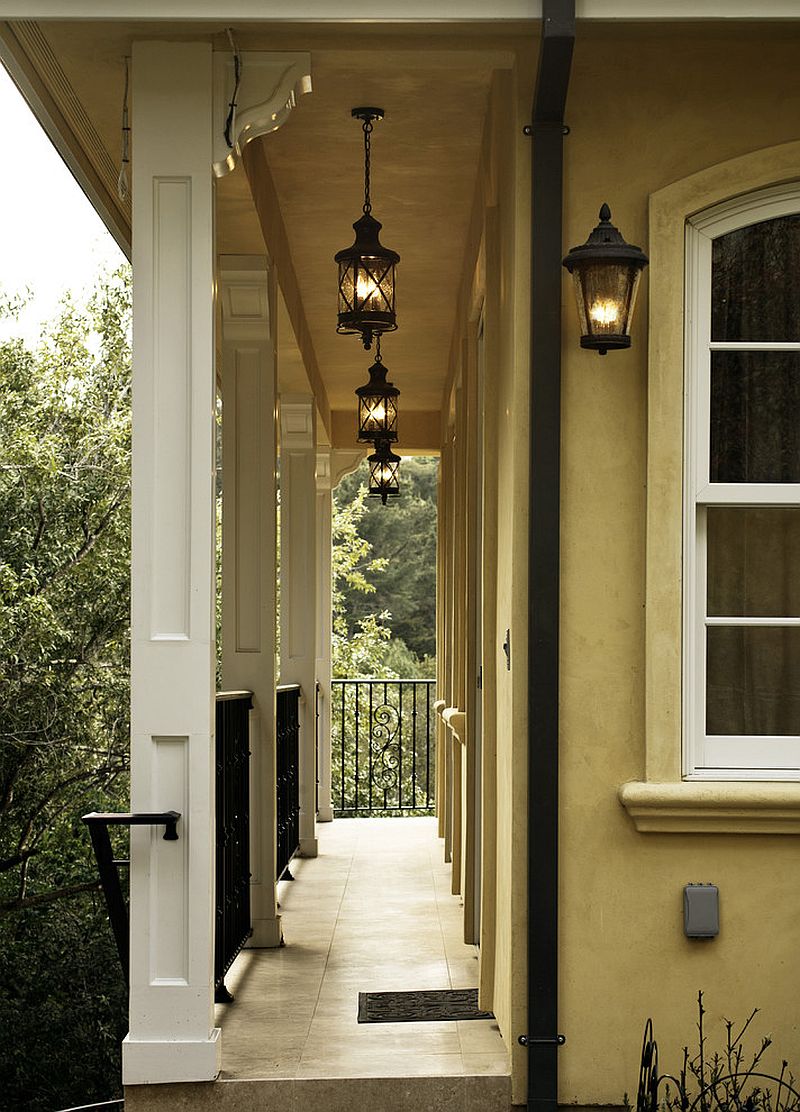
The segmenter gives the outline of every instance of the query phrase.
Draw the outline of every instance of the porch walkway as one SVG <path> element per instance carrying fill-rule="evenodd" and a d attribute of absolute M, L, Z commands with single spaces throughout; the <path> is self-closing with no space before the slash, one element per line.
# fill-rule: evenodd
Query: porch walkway
<path fill-rule="evenodd" d="M 225 981 L 236 998 L 234 1004 L 217 1006 L 217 1021 L 223 1030 L 223 1079 L 425 1077 L 449 1078 L 492 1075 L 494 1097 L 508 1091 L 509 1058 L 494 1020 L 438 1023 L 357 1024 L 359 990 L 430 989 L 477 985 L 477 949 L 461 942 L 461 901 L 450 894 L 450 867 L 444 864 L 434 818 L 336 820 L 318 827 L 320 857 L 291 863 L 296 880 L 279 885 L 286 946 L 278 950 L 251 950 L 242 952 Z"/>

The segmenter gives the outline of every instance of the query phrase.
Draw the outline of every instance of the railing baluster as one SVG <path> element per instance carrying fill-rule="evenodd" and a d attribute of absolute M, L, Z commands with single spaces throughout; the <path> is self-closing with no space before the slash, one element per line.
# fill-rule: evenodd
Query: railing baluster
<path fill-rule="evenodd" d="M 417 796 L 417 764 L 416 760 L 417 752 L 417 685 L 414 681 L 412 688 L 412 796 L 412 807 L 416 808 Z"/>
<path fill-rule="evenodd" d="M 341 725 L 339 743 L 341 747 L 341 773 L 340 796 L 340 810 L 345 811 L 345 796 L 346 774 L 345 764 L 346 746 L 345 741 L 346 737 L 345 722 L 345 698 L 346 686 L 343 682 L 341 685 Z"/>
<path fill-rule="evenodd" d="M 430 720 L 431 698 L 433 689 L 431 684 L 426 685 L 426 808 L 430 808 L 431 804 L 430 777 L 430 747 L 431 737 Z"/>
<path fill-rule="evenodd" d="M 370 812 L 373 808 L 374 770 L 373 755 L 373 741 L 372 743 L 374 724 L 373 687 L 371 683 L 368 685 L 369 697 L 369 742 L 368 755 L 369 765 L 368 769 L 369 783 L 369 806 Z"/>
<path fill-rule="evenodd" d="M 359 797 L 359 742 L 360 744 L 359 731 L 360 719 L 359 712 L 360 708 L 359 703 L 359 699 L 360 691 L 359 684 L 355 684 L 355 753 L 354 776 L 354 810 L 358 811 Z"/>
<path fill-rule="evenodd" d="M 398 716 L 398 753 L 397 776 L 398 808 L 403 810 L 403 796 L 402 792 L 403 776 L 403 695 L 404 685 L 398 683 L 398 703 L 399 707 Z"/>

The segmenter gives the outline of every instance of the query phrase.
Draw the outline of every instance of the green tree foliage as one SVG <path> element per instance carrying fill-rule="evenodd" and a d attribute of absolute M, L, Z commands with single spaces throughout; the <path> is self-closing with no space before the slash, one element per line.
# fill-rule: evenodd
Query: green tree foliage
<path fill-rule="evenodd" d="M 358 584 L 342 583 L 342 610 L 351 636 L 357 631 L 360 623 L 371 614 L 387 614 L 393 643 L 400 640 L 418 658 L 432 658 L 435 653 L 436 557 L 438 459 L 424 457 L 416 459 L 404 459 L 401 468 L 401 496 L 385 507 L 377 500 L 370 499 L 358 521 L 358 531 L 383 569 L 373 584 L 375 591 L 365 592 Z M 368 483 L 366 464 L 341 482 L 335 492 L 336 505 L 341 509 L 351 502 L 359 489 Z M 430 675 L 431 660 L 421 667 Z"/>
<path fill-rule="evenodd" d="M 34 355 L 18 341 L 0 344 L 0 1030 L 0 1087 L 5 1108 L 48 1109 L 113 1096 L 119 1084 L 118 1044 L 124 1032 L 124 991 L 81 813 L 93 809 L 119 809 L 128 795 L 128 691 L 130 418 L 129 287 L 124 272 L 105 279 L 85 310 L 68 301 Z"/>
<path fill-rule="evenodd" d="M 398 685 L 373 685 L 371 696 L 368 686 L 334 685 L 332 693 L 332 793 L 335 810 L 351 814 L 392 814 L 401 806 L 409 813 L 428 813 L 428 801 L 433 799 L 433 772 L 425 746 L 424 725 L 431 717 L 432 694 L 421 684 L 416 691 L 405 685 L 405 714 L 401 706 L 402 695 Z M 366 484 L 336 495 L 332 525 L 333 547 L 333 606 L 332 672 L 335 679 L 372 678 L 376 679 L 419 678 L 431 668 L 431 660 L 422 661 L 393 633 L 388 610 L 376 611 L 376 600 L 389 565 L 386 557 L 375 556 L 363 526 L 369 512 Z M 353 597 L 363 601 L 360 616 L 352 620 L 350 609 Z"/>
<path fill-rule="evenodd" d="M 385 610 L 376 614 L 374 606 L 365 605 L 358 619 L 351 620 L 347 602 L 354 597 L 374 597 L 377 590 L 372 576 L 385 573 L 386 561 L 371 555 L 372 545 L 362 534 L 363 520 L 368 510 L 366 487 L 361 486 L 348 501 L 335 497 L 332 520 L 332 673 L 335 678 L 374 676 L 393 678 L 396 674 L 386 670 L 385 661 L 387 646 L 392 634 L 388 622 L 389 614 Z"/>

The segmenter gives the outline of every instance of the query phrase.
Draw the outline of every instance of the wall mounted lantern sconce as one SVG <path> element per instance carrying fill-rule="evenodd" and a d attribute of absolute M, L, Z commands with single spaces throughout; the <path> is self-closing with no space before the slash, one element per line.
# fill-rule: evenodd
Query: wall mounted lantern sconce
<path fill-rule="evenodd" d="M 611 212 L 607 204 L 602 204 L 599 215 L 600 221 L 584 244 L 572 248 L 563 260 L 563 266 L 572 274 L 582 335 L 580 345 L 604 355 L 609 350 L 630 348 L 630 330 L 641 273 L 649 260 L 639 247 L 627 243 L 611 221 Z"/>
<path fill-rule="evenodd" d="M 399 466 L 401 461 L 400 457 L 392 452 L 389 442 L 385 440 L 377 440 L 375 444 L 376 451 L 367 458 L 370 468 L 369 495 L 379 497 L 385 506 L 389 497 L 399 497 Z"/>
<path fill-rule="evenodd" d="M 395 293 L 395 268 L 401 256 L 380 244 L 379 235 L 382 226 L 371 214 L 370 183 L 370 140 L 374 121 L 384 117 L 383 109 L 372 107 L 352 108 L 352 117 L 363 120 L 365 172 L 363 215 L 353 226 L 356 236 L 352 246 L 337 253 L 334 258 L 339 267 L 338 289 L 339 299 L 337 332 L 341 334 L 360 333 L 365 349 L 370 349 L 374 334 L 396 330 Z"/>
<path fill-rule="evenodd" d="M 387 369 L 382 360 L 380 346 L 380 334 L 376 339 L 377 350 L 375 361 L 369 369 L 369 382 L 355 390 L 358 400 L 358 440 L 362 442 L 393 441 L 397 440 L 397 399 L 399 395 L 399 389 L 386 379 Z"/>

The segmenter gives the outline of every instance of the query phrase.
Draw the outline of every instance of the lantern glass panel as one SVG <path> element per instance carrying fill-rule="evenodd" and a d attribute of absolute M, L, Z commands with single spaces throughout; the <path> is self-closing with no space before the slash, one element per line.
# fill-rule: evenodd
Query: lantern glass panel
<path fill-rule="evenodd" d="M 356 256 L 339 261 L 339 319 L 353 317 L 377 325 L 376 330 L 380 330 L 380 324 L 383 319 L 393 327 L 395 311 L 395 268 L 393 262 L 384 258 L 365 256 Z"/>
<path fill-rule="evenodd" d="M 363 397 L 359 397 L 359 438 L 372 441 L 380 437 L 395 439 L 397 431 L 397 407 L 394 398 L 382 394 Z"/>
<path fill-rule="evenodd" d="M 576 264 L 573 271 L 573 279 L 582 335 L 600 339 L 604 337 L 629 335 L 642 269 L 625 262 L 592 262 Z"/>
<path fill-rule="evenodd" d="M 399 495 L 399 470 L 400 458 L 389 452 L 386 456 L 377 453 L 370 458 L 370 480 L 369 493 L 383 498 L 384 502 L 387 496 L 395 497 Z"/>

